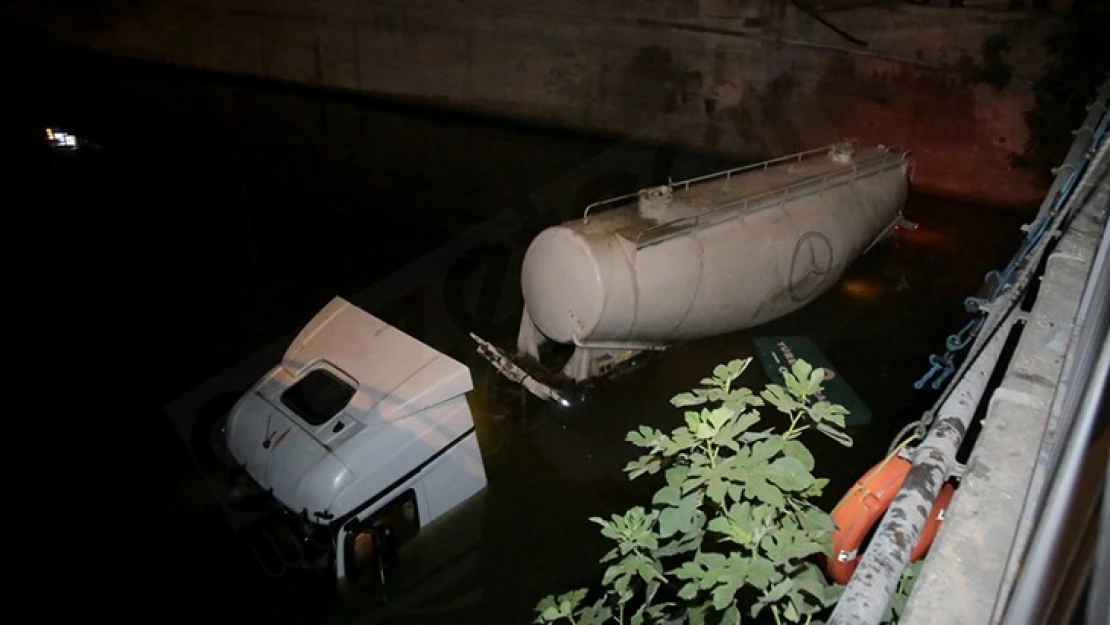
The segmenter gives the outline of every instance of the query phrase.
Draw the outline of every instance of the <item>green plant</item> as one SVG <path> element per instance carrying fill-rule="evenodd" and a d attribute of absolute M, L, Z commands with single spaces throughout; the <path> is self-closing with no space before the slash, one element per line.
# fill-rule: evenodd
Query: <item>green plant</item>
<path fill-rule="evenodd" d="M 907 566 L 891 599 L 886 608 L 882 622 L 886 624 L 896 624 L 903 615 L 914 584 L 920 573 L 924 560 L 920 560 Z"/>
<path fill-rule="evenodd" d="M 627 440 L 646 452 L 624 468 L 630 479 L 663 472 L 666 483 L 654 494 L 650 508 L 636 507 L 607 519 L 591 518 L 616 545 L 600 561 L 609 564 L 601 580 L 602 592 L 593 602 L 587 602 L 588 590 L 580 589 L 540 601 L 536 623 L 570 622 L 574 625 L 597 625 L 603 623 L 739 623 L 743 608 L 753 617 L 768 609 L 777 623 L 807 623 L 839 597 L 842 587 L 828 583 L 813 558 L 829 551 L 833 524 L 829 515 L 813 504 L 829 480 L 813 476 L 814 457 L 798 438 L 809 429 L 824 434 L 849 447 L 853 440 L 843 431 L 846 408 L 816 399 L 826 373 L 799 359 L 784 374 L 784 385 L 770 384 L 759 394 L 732 385 L 752 362 L 750 358 L 717 366 L 701 387 L 670 400 L 675 407 L 701 407 L 685 412 L 685 423 L 668 434 L 645 425 L 627 435 Z M 757 408 L 770 404 L 787 418 L 789 425 L 780 435 L 771 428 L 753 431 L 762 418 Z"/>

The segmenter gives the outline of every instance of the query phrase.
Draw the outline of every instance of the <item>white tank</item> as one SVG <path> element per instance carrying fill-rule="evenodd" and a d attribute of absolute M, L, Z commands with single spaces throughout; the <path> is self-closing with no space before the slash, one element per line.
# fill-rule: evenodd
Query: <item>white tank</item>
<path fill-rule="evenodd" d="M 531 244 L 523 261 L 522 284 L 525 311 L 518 347 L 535 355 L 535 344 L 545 339 L 596 350 L 640 349 L 681 340 L 716 335 L 758 325 L 798 309 L 828 290 L 840 277 L 848 265 L 896 223 L 907 194 L 908 159 L 904 153 L 881 147 L 857 148 L 848 143 L 835 145 L 693 180 L 649 189 L 587 209 L 585 216 L 544 230 Z M 588 376 L 587 370 L 568 373 L 577 380 Z"/>

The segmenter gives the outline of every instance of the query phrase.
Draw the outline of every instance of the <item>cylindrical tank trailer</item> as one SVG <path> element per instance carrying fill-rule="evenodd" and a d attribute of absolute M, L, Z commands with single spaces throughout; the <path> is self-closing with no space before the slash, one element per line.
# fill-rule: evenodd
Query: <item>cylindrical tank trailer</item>
<path fill-rule="evenodd" d="M 646 190 L 589 206 L 583 217 L 548 228 L 535 237 L 525 255 L 522 271 L 524 309 L 518 341 L 518 352 L 539 361 L 539 345 L 547 340 L 575 346 L 574 353 L 561 372 L 577 383 L 606 373 L 635 354 L 682 340 L 717 335 L 758 325 L 796 310 L 826 292 L 856 258 L 897 226 L 907 193 L 909 161 L 905 153 L 882 146 L 859 147 L 847 142 Z"/>

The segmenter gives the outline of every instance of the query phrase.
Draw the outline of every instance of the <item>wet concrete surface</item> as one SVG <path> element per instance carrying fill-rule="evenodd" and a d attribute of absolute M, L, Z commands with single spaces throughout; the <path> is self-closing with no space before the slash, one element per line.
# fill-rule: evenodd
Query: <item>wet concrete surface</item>
<path fill-rule="evenodd" d="M 100 548 L 113 563 L 98 574 L 128 589 L 127 597 L 173 607 L 158 618 L 178 622 L 527 623 L 540 597 L 597 580 L 606 544 L 588 519 L 647 502 L 653 482 L 628 483 L 620 469 L 635 453 L 623 435 L 641 423 L 673 428 L 682 416 L 666 400 L 693 385 L 719 362 L 753 355 L 753 337 L 804 334 L 815 342 L 876 415 L 872 425 L 855 429 L 853 450 L 812 438 L 819 471 L 829 477 L 828 506 L 884 453 L 897 429 L 927 408 L 936 393 L 911 387 L 946 337 L 966 320 L 961 300 L 974 292 L 986 271 L 1002 266 L 1018 242 L 1023 215 L 911 195 L 906 214 L 919 228 L 861 258 L 832 291 L 803 310 L 750 331 L 677 345 L 597 392 L 587 405 L 568 411 L 513 397 L 458 337 L 473 329 L 489 339 L 511 343 L 519 317 L 518 265 L 525 245 L 540 228 L 608 193 L 718 168 L 720 160 L 653 146 L 569 134 L 407 106 L 60 54 L 51 69 L 27 86 L 36 104 L 21 121 L 22 141 L 8 145 L 58 205 L 71 208 L 65 224 L 39 214 L 51 248 L 68 263 L 38 289 L 92 292 L 79 317 L 100 341 L 94 369 L 126 366 L 127 383 L 112 388 L 125 398 L 99 432 L 113 451 L 97 461 L 98 484 L 123 514 Z M 229 517 L 225 494 L 204 477 L 191 428 L 198 419 L 166 408 L 253 354 L 278 345 L 338 293 L 473 365 L 476 381 L 477 425 L 490 487 L 434 527 L 429 540 L 440 540 L 451 561 L 434 565 L 427 555 L 408 572 L 423 580 L 382 606 L 344 606 L 328 583 L 281 567 L 267 517 Z M 509 226 L 497 227 L 500 245 L 473 245 L 440 259 L 434 252 L 507 215 Z M 75 153 L 46 149 L 44 128 L 63 126 L 87 142 Z M 260 375 L 271 362 L 264 359 L 237 367 L 238 376 Z M 755 365 L 743 381 L 760 386 L 763 376 Z"/>

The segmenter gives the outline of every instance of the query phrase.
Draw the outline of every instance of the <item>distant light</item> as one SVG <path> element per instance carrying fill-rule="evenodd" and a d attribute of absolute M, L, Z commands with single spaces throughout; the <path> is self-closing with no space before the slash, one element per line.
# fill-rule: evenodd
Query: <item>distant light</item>
<path fill-rule="evenodd" d="M 78 138 L 74 135 L 61 130 L 57 130 L 53 128 L 45 128 L 46 139 L 56 147 L 75 151 L 78 147 Z"/>

